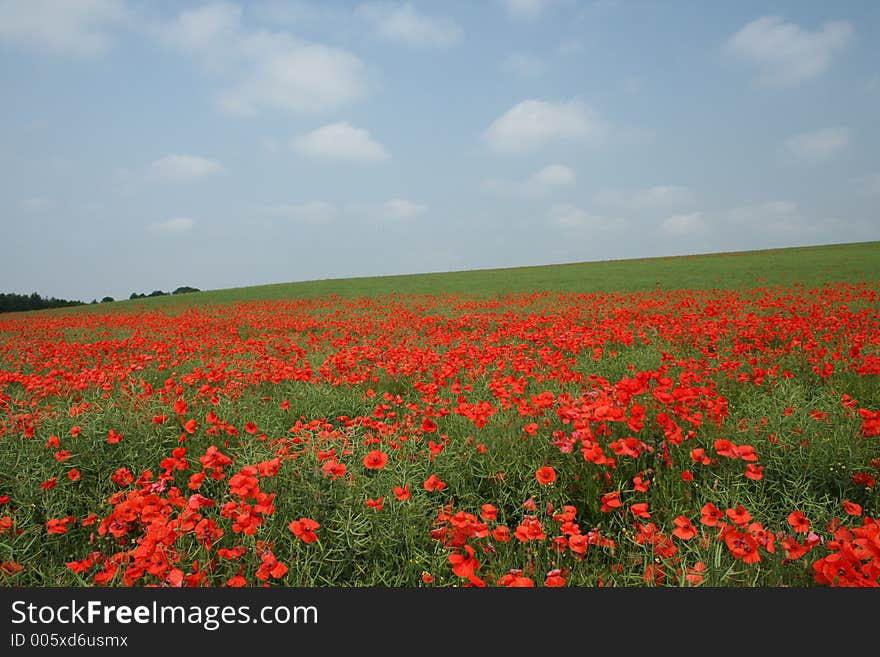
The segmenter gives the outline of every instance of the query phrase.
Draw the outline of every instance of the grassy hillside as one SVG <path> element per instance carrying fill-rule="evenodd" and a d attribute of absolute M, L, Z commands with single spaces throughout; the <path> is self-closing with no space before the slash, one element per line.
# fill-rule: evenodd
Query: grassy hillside
<path fill-rule="evenodd" d="M 578 293 L 646 290 L 659 286 L 665 289 L 741 288 L 799 283 L 809 286 L 819 286 L 827 282 L 880 281 L 880 241 L 870 242 L 698 255 L 603 261 L 569 264 L 376 277 L 319 280 L 216 290 L 82 307 L 72 312 L 100 308 L 103 313 L 112 308 L 130 309 L 136 305 L 147 307 L 223 303 L 337 295 L 342 297 L 377 296 L 393 293 L 409 295 L 460 293 L 487 296 L 523 291 L 554 291 Z"/>

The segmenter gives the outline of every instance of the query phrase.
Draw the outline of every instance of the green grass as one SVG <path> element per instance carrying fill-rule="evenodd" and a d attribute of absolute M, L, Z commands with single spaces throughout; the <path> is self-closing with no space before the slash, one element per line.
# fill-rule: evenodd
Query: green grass
<path fill-rule="evenodd" d="M 819 287 L 828 282 L 851 282 L 880 280 L 880 241 L 696 255 L 601 261 L 569 264 L 391 276 L 317 280 L 215 290 L 62 309 L 54 312 L 72 312 L 144 309 L 330 296 L 351 297 L 378 297 L 392 294 L 415 295 L 466 294 L 480 296 L 494 296 L 514 292 L 548 291 L 569 293 L 626 292 L 655 289 L 730 289 L 799 284 Z"/>

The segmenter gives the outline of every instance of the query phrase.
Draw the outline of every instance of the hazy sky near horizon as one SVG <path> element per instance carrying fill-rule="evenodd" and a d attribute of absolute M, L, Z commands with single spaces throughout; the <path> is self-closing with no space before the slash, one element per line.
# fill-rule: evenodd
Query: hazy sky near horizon
<path fill-rule="evenodd" d="M 188 285 L 208 289 L 325 278 L 456 270 L 872 240 L 880 236 L 880 1 L 779 1 L 491 0 L 337 2 L 264 0 L 214 3 L 131 0 L 0 0 L 0 291 L 88 300 Z"/>

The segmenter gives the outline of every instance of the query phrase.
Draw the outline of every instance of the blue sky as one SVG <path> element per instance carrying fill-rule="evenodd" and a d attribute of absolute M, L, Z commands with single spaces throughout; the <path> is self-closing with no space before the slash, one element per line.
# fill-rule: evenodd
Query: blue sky
<path fill-rule="evenodd" d="M 880 239 L 880 2 L 654 2 L 630 0 L 468 0 L 393 2 L 149 2 L 138 0 L 0 0 L 0 218 L 0 289 L 84 300 L 190 285 L 207 289 L 312 279 L 542 264 Z"/>

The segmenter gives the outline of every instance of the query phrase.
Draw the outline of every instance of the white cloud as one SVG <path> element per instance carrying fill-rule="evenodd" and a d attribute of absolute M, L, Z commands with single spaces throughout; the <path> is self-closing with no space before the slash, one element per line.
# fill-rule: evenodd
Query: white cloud
<path fill-rule="evenodd" d="M 576 229 L 588 227 L 597 228 L 609 223 L 607 219 L 601 216 L 591 214 L 579 207 L 569 204 L 555 204 L 550 209 L 548 213 L 548 220 L 557 226 L 567 229 Z"/>
<path fill-rule="evenodd" d="M 503 69 L 508 72 L 526 78 L 534 78 L 539 77 L 545 72 L 545 66 L 543 60 L 537 56 L 525 53 L 513 53 L 505 58 L 502 64 Z"/>
<path fill-rule="evenodd" d="M 820 75 L 828 69 L 835 52 L 849 43 L 854 33 L 853 25 L 846 21 L 825 22 L 819 30 L 811 32 L 793 23 L 785 23 L 780 17 L 764 16 L 749 23 L 731 37 L 726 46 L 729 51 L 757 66 L 759 70 L 759 83 L 780 86 L 794 84 Z"/>
<path fill-rule="evenodd" d="M 495 151 L 508 153 L 535 150 L 553 141 L 570 140 L 579 140 L 585 142 L 598 142 L 607 132 L 607 124 L 596 116 L 585 104 L 579 101 L 561 102 L 557 103 L 531 99 L 519 103 L 493 122 L 484 133 L 484 137 L 489 146 Z"/>
<path fill-rule="evenodd" d="M 184 217 L 179 217 L 160 222 L 151 224 L 149 228 L 153 231 L 172 234 L 177 234 L 186 232 L 192 229 L 195 222 L 192 218 Z"/>
<path fill-rule="evenodd" d="M 351 104 L 365 95 L 367 87 L 364 64 L 359 58 L 345 50 L 295 39 L 286 33 L 247 29 L 242 23 L 242 9 L 230 3 L 218 3 L 182 13 L 174 20 L 154 28 L 159 39 L 167 45 L 188 54 L 208 70 L 227 82 L 216 96 L 217 107 L 232 115 L 253 116 L 265 110 L 276 110 L 294 113 L 318 113 L 334 110 Z"/>
<path fill-rule="evenodd" d="M 610 189 L 599 192 L 596 196 L 597 202 L 630 210 L 647 210 L 683 206 L 693 202 L 695 195 L 687 188 L 682 186 L 666 185 L 659 185 L 646 188 L 631 190 Z"/>
<path fill-rule="evenodd" d="M 329 224 L 336 220 L 339 213 L 337 208 L 332 204 L 321 201 L 313 201 L 300 205 L 284 205 L 267 207 L 263 209 L 264 214 L 271 216 L 312 224 Z"/>
<path fill-rule="evenodd" d="M 221 2 L 191 10 L 183 11 L 173 20 L 161 26 L 158 30 L 158 36 L 167 44 L 182 50 L 197 53 L 209 54 L 221 51 L 224 45 L 229 46 L 241 37 L 241 25 L 242 9 L 236 4 Z"/>
<path fill-rule="evenodd" d="M 483 191 L 502 196 L 524 197 L 539 196 L 547 194 L 554 188 L 573 184 L 577 176 L 571 168 L 561 164 L 551 164 L 534 173 L 526 181 L 518 183 L 496 179 L 490 179 L 483 182 L 482 187 Z"/>
<path fill-rule="evenodd" d="M 401 198 L 394 198 L 385 203 L 382 207 L 382 215 L 388 219 L 402 220 L 415 218 L 426 213 L 428 209 L 427 205 L 417 203 Z"/>
<path fill-rule="evenodd" d="M 664 231 L 670 234 L 678 236 L 687 235 L 703 232 L 707 227 L 706 223 L 701 212 L 697 211 L 689 214 L 679 214 L 671 216 L 662 222 L 661 226 Z"/>
<path fill-rule="evenodd" d="M 850 141 L 849 131 L 842 127 L 830 127 L 832 128 L 821 129 L 813 132 L 796 135 L 787 140 L 786 144 L 789 150 L 799 158 L 810 161 L 816 161 L 823 160 L 846 148 Z"/>
<path fill-rule="evenodd" d="M 390 155 L 383 145 L 374 139 L 367 130 L 356 128 L 345 121 L 326 125 L 295 139 L 292 144 L 292 148 L 301 155 L 319 158 L 369 162 L 374 162 L 389 159 Z"/>
<path fill-rule="evenodd" d="M 500 0 L 509 16 L 515 19 L 520 20 L 530 21 L 538 18 L 546 7 L 550 4 L 550 0 Z"/>
<path fill-rule="evenodd" d="M 212 159 L 189 155 L 169 154 L 151 163 L 148 169 L 148 177 L 155 180 L 174 183 L 189 182 L 220 173 L 224 169 L 218 161 Z"/>
<path fill-rule="evenodd" d="M 418 47 L 450 47 L 460 42 L 463 36 L 463 29 L 450 19 L 429 17 L 418 13 L 409 3 L 401 4 L 386 2 L 369 2 L 358 7 L 357 12 L 372 24 L 378 35 L 385 40 Z"/>
<path fill-rule="evenodd" d="M 55 203 L 51 200 L 44 198 L 29 198 L 22 200 L 19 204 L 19 208 L 24 211 L 29 212 L 41 212 L 50 210 L 55 207 Z"/>
<path fill-rule="evenodd" d="M 35 51 L 61 55 L 92 56 L 106 52 L 113 43 L 109 30 L 126 19 L 126 10 L 123 0 L 0 0 L 0 42 Z"/>

